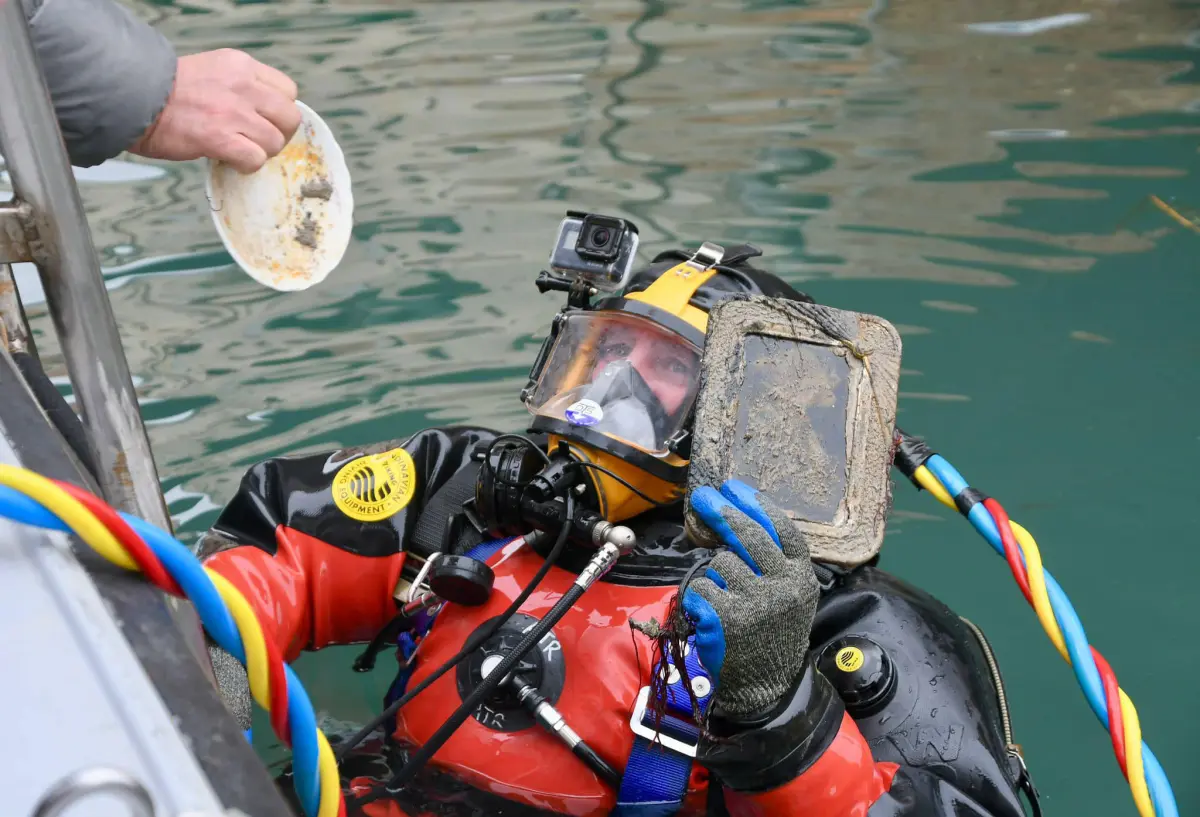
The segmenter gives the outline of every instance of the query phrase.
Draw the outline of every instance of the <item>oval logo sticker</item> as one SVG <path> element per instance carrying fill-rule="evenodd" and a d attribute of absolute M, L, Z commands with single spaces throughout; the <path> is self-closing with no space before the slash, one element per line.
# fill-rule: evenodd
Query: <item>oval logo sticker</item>
<path fill-rule="evenodd" d="M 582 399 L 568 407 L 565 412 L 565 417 L 571 424 L 581 426 L 594 426 L 603 419 L 604 413 L 600 405 L 591 399 Z"/>
<path fill-rule="evenodd" d="M 332 489 L 334 504 L 347 516 L 358 521 L 371 522 L 388 518 L 405 507 L 412 500 L 416 485 L 414 461 L 406 450 L 399 448 L 384 453 L 364 456 L 349 462 L 340 469 L 333 480 Z"/>

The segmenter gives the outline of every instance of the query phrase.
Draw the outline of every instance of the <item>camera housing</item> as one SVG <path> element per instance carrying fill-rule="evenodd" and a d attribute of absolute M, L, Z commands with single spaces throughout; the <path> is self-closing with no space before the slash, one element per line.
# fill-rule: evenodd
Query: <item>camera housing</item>
<path fill-rule="evenodd" d="M 623 218 L 573 211 L 569 211 L 560 225 L 558 237 L 550 257 L 550 269 L 559 277 L 582 280 L 599 291 L 615 292 L 623 289 L 631 276 L 639 242 L 638 229 L 634 223 Z"/>
<path fill-rule="evenodd" d="M 803 535 L 813 560 L 851 568 L 871 561 L 881 549 L 891 496 L 890 472 L 893 454 L 902 343 L 896 327 L 878 316 L 778 298 L 755 295 L 722 300 L 710 312 L 692 426 L 704 432 L 692 435 L 684 518 L 693 543 L 714 547 L 722 545 L 691 508 L 690 495 L 701 486 L 719 486 L 733 477 L 746 483 L 777 505 Z"/>

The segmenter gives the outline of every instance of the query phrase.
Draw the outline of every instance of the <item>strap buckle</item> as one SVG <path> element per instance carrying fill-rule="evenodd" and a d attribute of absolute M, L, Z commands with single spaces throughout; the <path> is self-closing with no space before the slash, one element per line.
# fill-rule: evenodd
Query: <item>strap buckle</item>
<path fill-rule="evenodd" d="M 725 251 L 722 246 L 709 242 L 703 242 L 700 247 L 685 264 L 701 272 L 706 271 L 720 264 L 723 259 Z"/>
<path fill-rule="evenodd" d="M 634 734 L 691 758 L 696 758 L 698 750 L 698 739 L 694 742 L 689 742 L 674 736 L 663 733 L 652 728 L 653 718 L 647 718 L 647 709 L 651 690 L 650 686 L 643 686 L 639 692 L 630 721 L 630 727 Z M 664 722 L 670 716 L 664 716 Z"/>

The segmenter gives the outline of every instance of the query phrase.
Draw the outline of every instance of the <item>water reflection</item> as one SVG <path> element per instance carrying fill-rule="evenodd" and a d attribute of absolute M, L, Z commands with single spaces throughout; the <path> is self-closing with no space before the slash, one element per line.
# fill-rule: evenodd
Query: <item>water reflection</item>
<path fill-rule="evenodd" d="M 1178 7 L 1148 18 L 1133 6 L 1091 3 L 1070 11 L 1048 2 L 1024 3 L 1010 20 L 970 19 L 956 3 L 873 7 L 861 2 L 719 4 L 512 2 L 226 4 L 207 2 L 156 4 L 160 28 L 184 50 L 239 46 L 295 75 L 304 99 L 328 120 L 348 155 L 357 203 L 354 239 L 340 270 L 316 290 L 287 296 L 261 289 L 228 263 L 207 215 L 201 164 L 119 163 L 120 183 L 84 184 L 85 201 L 134 369 L 147 379 L 142 394 L 153 399 L 209 398 L 209 404 L 152 433 L 164 463 L 203 461 L 209 492 L 227 495 L 240 465 L 268 452 L 309 444 L 395 412 L 436 405 L 438 416 L 511 425 L 521 422 L 515 384 L 556 304 L 532 288 L 564 206 L 582 206 L 632 217 L 642 226 L 645 255 L 684 240 L 752 241 L 765 249 L 771 267 L 799 285 L 822 280 L 890 280 L 973 287 L 1012 287 L 1031 274 L 1086 273 L 1101 257 L 1146 252 L 1156 237 L 1119 224 L 1134 203 L 1151 195 L 1182 196 L 1193 179 L 1195 118 L 1190 113 L 1192 48 L 1173 42 L 1186 13 Z M 244 418 L 280 403 L 308 408 L 287 424 L 250 425 Z M 41 300 L 26 270 L 21 279 L 31 305 Z M 399 436 L 414 428 L 386 425 Z"/>
<path fill-rule="evenodd" d="M 1176 451 L 1196 434 L 1189 413 L 1172 409 L 1196 384 L 1180 376 L 1200 353 L 1182 307 L 1199 296 L 1190 265 L 1197 237 L 1147 201 L 1197 205 L 1198 58 L 1193 5 L 1034 0 L 989 9 L 942 0 L 886 5 L 855 1 L 726 0 L 716 3 L 609 0 L 228 3 L 223 0 L 184 0 L 141 7 L 183 51 L 241 47 L 294 75 L 304 100 L 326 118 L 346 152 L 357 200 L 354 238 L 340 268 L 314 290 L 286 295 L 262 289 L 228 262 L 210 222 L 201 166 L 144 164 L 122 183 L 84 184 L 83 193 L 174 514 L 187 533 L 204 528 L 249 464 L 263 457 L 399 436 L 433 423 L 480 422 L 512 429 L 526 416 L 515 398 L 558 300 L 538 296 L 533 285 L 567 206 L 615 213 L 641 224 L 645 257 L 680 242 L 751 241 L 765 249 L 764 265 L 833 304 L 883 314 L 897 324 L 906 343 L 900 419 L 987 463 L 1012 496 L 1050 498 L 1018 508 L 1027 517 L 1052 507 L 1082 525 L 1104 516 L 1102 532 L 1057 528 L 1056 572 L 1069 583 L 1071 566 L 1117 564 L 1152 512 L 1190 480 L 1168 456 L 1136 478 L 1112 472 L 1111 435 L 1140 450 Z M 955 552 L 954 569 L 934 546 L 972 533 L 940 533 L 921 498 L 898 510 L 889 529 L 900 562 L 969 610 L 996 593 L 991 634 L 1024 705 L 1059 720 L 1039 690 L 1068 706 L 1062 741 L 1085 714 L 1064 668 L 1046 672 L 1038 633 L 1011 616 L 1010 586 L 960 578 L 994 575 L 993 555 Z M 1128 622 L 1092 623 L 1121 593 L 1151 621 L 1165 621 L 1187 589 L 1138 592 L 1095 566 L 1069 592 L 1096 629 Z M 1070 797 L 1125 797 L 1117 781 L 1081 773 L 1038 782 Z M 1089 740 L 1058 748 L 1112 766 L 1093 723 L 1080 722 Z M 1034 720 L 1032 741 L 1052 755 L 1059 732 Z M 50 322 L 33 306 L 39 344 L 62 369 L 44 337 Z M 1172 738 L 1159 730 L 1155 750 L 1167 763 Z M 1138 666 L 1140 655 L 1123 656 L 1104 648 L 1118 667 Z M 1152 346 L 1166 352 L 1148 362 L 1135 351 Z"/>
<path fill-rule="evenodd" d="M 794 282 L 883 279 L 959 286 L 1012 287 L 1029 274 L 1086 272 L 1103 256 L 1146 252 L 1154 237 L 1116 227 L 1133 202 L 1149 195 L 1181 196 L 1193 176 L 1194 121 L 1189 73 L 1161 82 L 1165 68 L 1194 52 L 1172 41 L 1185 12 L 1170 8 L 1151 18 L 1129 5 L 1024 3 L 1007 28 L 1032 20 L 1085 23 L 1020 37 L 995 36 L 997 19 L 970 19 L 956 3 L 873 7 L 862 2 L 681 4 L 465 2 L 239 4 L 208 1 L 155 4 L 161 29 L 186 51 L 225 46 L 242 47 L 296 76 L 304 99 L 326 117 L 348 155 L 357 203 L 354 239 L 340 270 L 316 290 L 287 296 L 263 290 L 229 264 L 207 216 L 202 164 L 123 163 L 121 184 L 84 184 L 85 201 L 131 360 L 147 399 L 208 399 L 208 403 L 151 434 L 163 463 L 203 462 L 203 488 L 227 496 L 242 464 L 266 453 L 324 441 L 364 442 L 348 429 L 379 428 L 403 436 L 407 412 L 432 405 L 438 417 L 514 425 L 524 416 L 514 397 L 530 348 L 557 306 L 532 287 L 564 207 L 582 206 L 632 217 L 642 226 L 645 255 L 684 240 L 752 241 L 765 249 L 770 266 Z M 279 404 L 306 408 L 264 425 L 244 419 Z M 41 300 L 25 272 L 31 304 Z"/>

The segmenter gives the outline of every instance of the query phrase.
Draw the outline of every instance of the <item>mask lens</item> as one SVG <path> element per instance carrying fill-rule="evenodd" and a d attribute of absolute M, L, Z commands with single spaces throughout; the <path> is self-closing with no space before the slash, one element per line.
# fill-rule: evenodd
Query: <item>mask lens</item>
<path fill-rule="evenodd" d="M 667 454 L 666 442 L 677 432 L 689 414 L 698 383 L 700 352 L 692 343 L 644 317 L 616 312 L 583 312 L 567 318 L 543 369 L 538 383 L 526 402 L 531 413 L 562 420 L 577 427 L 594 429 L 658 457 Z"/>

